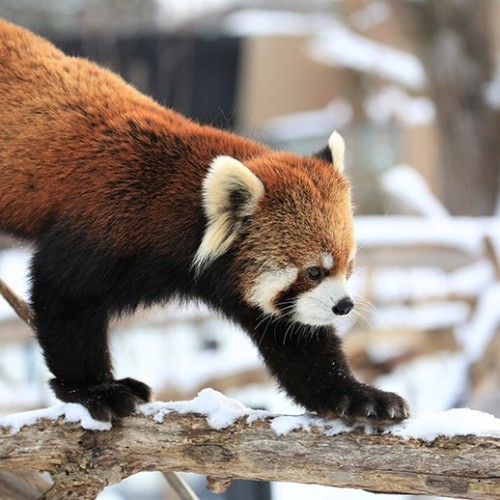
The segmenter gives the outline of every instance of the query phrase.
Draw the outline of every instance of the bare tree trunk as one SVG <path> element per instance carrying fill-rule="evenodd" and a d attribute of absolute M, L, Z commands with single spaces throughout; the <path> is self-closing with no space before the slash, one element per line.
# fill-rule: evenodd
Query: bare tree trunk
<path fill-rule="evenodd" d="M 500 110 L 492 108 L 486 101 L 484 95 L 485 86 L 492 80 L 494 69 L 490 18 L 492 10 L 492 0 L 428 0 L 419 2 L 406 1 L 400 4 L 406 23 L 415 36 L 416 46 L 421 55 L 428 77 L 429 91 L 436 107 L 441 147 L 441 167 L 440 182 L 444 203 L 453 215 L 489 215 L 494 212 L 499 191 L 500 173 Z"/>

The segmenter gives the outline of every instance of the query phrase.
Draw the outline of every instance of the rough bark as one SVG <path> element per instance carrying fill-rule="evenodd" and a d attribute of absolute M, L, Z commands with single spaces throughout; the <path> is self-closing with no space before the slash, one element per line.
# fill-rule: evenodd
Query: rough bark
<path fill-rule="evenodd" d="M 214 487 L 220 489 L 232 478 L 274 481 L 286 481 L 363 489 L 380 492 L 435 495 L 476 499 L 500 498 L 500 439 L 472 437 L 440 438 L 431 443 L 414 440 L 407 441 L 391 435 L 367 434 L 359 430 L 334 436 L 326 436 L 314 428 L 310 431 L 296 430 L 279 437 L 272 429 L 269 420 L 256 421 L 251 425 L 242 420 L 219 432 L 210 428 L 203 416 L 192 414 L 183 415 L 172 413 L 166 416 L 162 425 L 150 417 L 136 416 L 127 418 L 107 432 L 95 432 L 84 430 L 76 424 L 45 421 L 23 428 L 19 433 L 11 435 L 4 429 L 0 429 L 0 469 L 7 471 L 31 470 L 49 472 L 56 483 L 45 498 L 93 498 L 104 487 L 140 471 L 187 471 L 208 475 Z"/>
<path fill-rule="evenodd" d="M 406 25 L 415 36 L 416 47 L 420 54 L 428 77 L 428 90 L 435 103 L 441 150 L 440 181 L 444 203 L 452 215 L 488 215 L 494 213 L 499 192 L 500 172 L 498 165 L 500 161 L 500 111 L 487 103 L 484 94 L 485 87 L 492 80 L 495 66 L 491 37 L 490 21 L 492 0 L 471 1 L 457 0 L 428 0 L 421 2 L 401 2 L 396 5 L 403 10 Z"/>

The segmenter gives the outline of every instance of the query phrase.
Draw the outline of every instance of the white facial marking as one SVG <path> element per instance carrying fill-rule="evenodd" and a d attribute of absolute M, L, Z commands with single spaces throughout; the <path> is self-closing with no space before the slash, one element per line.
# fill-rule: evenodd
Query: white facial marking
<path fill-rule="evenodd" d="M 334 261 L 333 256 L 329 253 L 324 253 L 321 257 L 321 263 L 324 268 L 329 270 L 333 268 Z"/>
<path fill-rule="evenodd" d="M 316 287 L 300 295 L 297 300 L 294 315 L 294 319 L 299 322 L 308 325 L 319 326 L 333 323 L 336 317 L 332 309 L 339 300 L 345 297 L 350 297 L 350 292 L 348 288 L 347 282 L 344 277 L 338 277 L 336 278 L 328 278 L 324 280 Z"/>
<path fill-rule="evenodd" d="M 274 300 L 279 293 L 287 289 L 296 279 L 298 275 L 298 270 L 293 267 L 288 267 L 264 272 L 260 274 L 250 292 L 249 303 L 259 307 L 265 312 L 271 314 L 275 314 L 279 312 L 274 305 Z"/>

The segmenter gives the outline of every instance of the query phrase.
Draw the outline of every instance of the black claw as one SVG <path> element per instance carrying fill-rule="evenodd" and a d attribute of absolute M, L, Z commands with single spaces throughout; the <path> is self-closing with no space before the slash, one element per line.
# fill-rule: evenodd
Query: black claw
<path fill-rule="evenodd" d="M 363 423 L 373 425 L 381 425 L 394 424 L 407 418 L 410 414 L 409 408 L 405 400 L 393 393 L 382 391 L 368 385 L 359 385 L 350 394 L 345 394 L 338 400 L 334 411 L 327 411 L 322 414 L 327 417 L 339 417 L 351 424 L 356 423 Z"/>

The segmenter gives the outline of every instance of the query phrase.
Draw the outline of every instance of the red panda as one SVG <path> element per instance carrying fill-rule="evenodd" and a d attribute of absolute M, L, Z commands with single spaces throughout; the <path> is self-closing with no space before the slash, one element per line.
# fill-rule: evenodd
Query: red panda
<path fill-rule="evenodd" d="M 95 419 L 106 420 L 130 415 L 138 404 L 150 400 L 152 391 L 146 384 L 130 378 L 115 380 L 107 344 L 108 321 L 112 316 L 134 311 L 138 306 L 177 299 L 201 301 L 241 326 L 254 342 L 271 374 L 295 402 L 320 415 L 376 424 L 398 422 L 410 414 L 403 398 L 359 382 L 352 374 L 333 325 L 336 316 L 348 314 L 354 305 L 347 284 L 355 256 L 350 185 L 343 173 L 344 143 L 339 133 L 333 133 L 326 148 L 310 158 L 276 151 L 250 140 L 191 121 L 144 96 L 114 74 L 86 60 L 65 55 L 47 41 L 6 21 L 0 21 L 0 230 L 36 243 L 30 269 L 31 297 L 36 335 L 52 375 L 51 386 L 60 400 L 84 404 Z"/>

